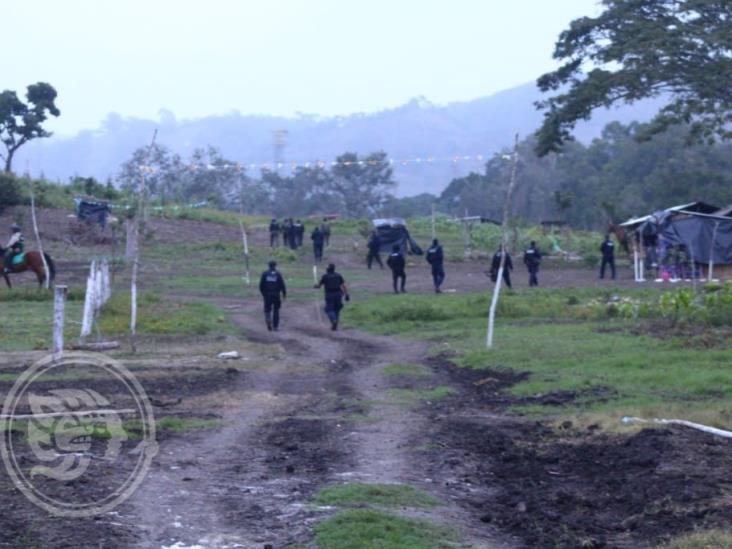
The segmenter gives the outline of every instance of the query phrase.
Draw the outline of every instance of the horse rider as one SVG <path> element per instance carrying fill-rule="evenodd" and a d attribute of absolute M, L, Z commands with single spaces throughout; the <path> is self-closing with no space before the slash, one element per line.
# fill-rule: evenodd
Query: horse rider
<path fill-rule="evenodd" d="M 430 265 L 434 285 L 435 293 L 441 293 L 441 286 L 445 278 L 444 261 L 444 253 L 442 247 L 439 243 L 438 239 L 433 239 L 432 246 L 427 251 L 426 256 L 426 260 Z"/>
<path fill-rule="evenodd" d="M 490 278 L 494 283 L 497 282 L 501 259 L 504 252 L 503 244 L 502 244 L 494 255 L 492 259 L 490 274 Z M 511 257 L 509 253 L 505 250 L 505 257 L 502 277 L 508 288 L 511 289 L 512 287 L 510 276 L 510 271 L 513 270 L 513 265 Z"/>
<path fill-rule="evenodd" d="M 393 284 L 394 293 L 399 293 L 398 287 L 399 285 L 402 293 L 406 293 L 405 287 L 406 281 L 406 270 L 405 272 L 406 262 L 405 258 L 401 250 L 399 244 L 394 244 L 392 250 L 392 251 L 387 260 L 387 264 L 390 268 L 392 272 Z M 400 285 L 398 284 L 400 280 Z"/>
<path fill-rule="evenodd" d="M 12 270 L 13 259 L 24 251 L 24 240 L 22 235 L 20 226 L 14 223 L 11 227 L 11 236 L 7 243 L 3 260 L 4 270 L 4 274 L 9 274 Z"/>
<path fill-rule="evenodd" d="M 600 248 L 602 259 L 599 277 L 600 279 L 604 279 L 606 265 L 610 267 L 612 280 L 616 278 L 616 272 L 614 254 L 614 244 L 611 239 L 609 234 L 607 234 Z"/>
<path fill-rule="evenodd" d="M 523 260 L 529 272 L 529 286 L 531 287 L 538 286 L 538 272 L 542 256 L 536 245 L 535 241 L 532 240 L 529 247 L 524 252 Z"/>
<path fill-rule="evenodd" d="M 277 263 L 271 260 L 268 265 L 269 269 L 262 273 L 260 280 L 259 289 L 264 301 L 264 311 L 267 328 L 270 331 L 277 331 L 279 326 L 279 313 L 282 302 L 286 297 L 287 292 L 284 280 L 281 274 L 276 268 Z"/>
<path fill-rule="evenodd" d="M 350 301 L 350 297 L 343 277 L 335 271 L 335 265 L 331 263 L 327 268 L 326 272 L 322 277 L 319 283 L 314 288 L 324 287 L 325 299 L 325 312 L 331 322 L 331 328 L 334 332 L 338 329 L 339 315 L 343 305 L 342 301 L 345 296 L 345 301 Z"/>

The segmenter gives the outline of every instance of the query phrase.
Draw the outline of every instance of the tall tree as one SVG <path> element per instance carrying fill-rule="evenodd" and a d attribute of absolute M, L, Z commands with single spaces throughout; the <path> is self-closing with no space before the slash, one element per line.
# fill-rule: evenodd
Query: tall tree
<path fill-rule="evenodd" d="M 645 139 L 679 123 L 688 124 L 690 138 L 710 142 L 717 137 L 732 138 L 732 6 L 728 0 L 603 0 L 604 11 L 597 17 L 585 17 L 573 21 L 568 29 L 561 33 L 554 51 L 554 58 L 565 63 L 560 68 L 539 78 L 538 85 L 542 91 L 561 92 L 537 105 L 547 112 L 538 134 L 537 152 L 542 155 L 559 150 L 562 144 L 571 138 L 571 131 L 577 121 L 589 119 L 593 109 L 619 102 L 631 102 L 664 94 L 671 99 L 637 138 Z"/>
<path fill-rule="evenodd" d="M 0 93 L 0 139 L 5 147 L 5 153 L 0 153 L 0 157 L 4 162 L 4 172 L 11 172 L 13 158 L 18 149 L 30 140 L 52 136 L 51 132 L 44 129 L 41 125 L 47 120 L 48 115 L 59 116 L 61 111 L 54 105 L 58 93 L 51 85 L 43 82 L 38 82 L 27 87 L 26 96 L 27 102 L 22 102 L 14 91 L 6 90 Z"/>
<path fill-rule="evenodd" d="M 389 197 L 389 191 L 396 187 L 396 182 L 392 179 L 393 171 L 385 152 L 381 151 L 360 159 L 356 153 L 347 152 L 336 158 L 336 163 L 331 169 L 330 190 L 339 197 L 343 204 L 346 215 L 353 217 L 361 217 L 375 212 Z"/>

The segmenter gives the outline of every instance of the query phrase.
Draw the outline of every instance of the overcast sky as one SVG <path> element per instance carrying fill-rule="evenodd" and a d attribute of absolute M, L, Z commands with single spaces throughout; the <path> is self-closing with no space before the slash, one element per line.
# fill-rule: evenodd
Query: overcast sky
<path fill-rule="evenodd" d="M 48 125 L 60 135 L 96 127 L 109 113 L 157 119 L 160 109 L 168 109 L 181 119 L 235 111 L 289 116 L 297 112 L 325 115 L 371 112 L 394 107 L 420 95 L 436 103 L 469 100 L 529 81 L 556 66 L 550 56 L 557 36 L 573 18 L 600 13 L 596 0 L 321 0 L 2 0 L 3 40 L 14 47 L 5 51 L 0 88 L 23 91 L 30 82 L 47 81 L 57 89 L 62 116 Z"/>

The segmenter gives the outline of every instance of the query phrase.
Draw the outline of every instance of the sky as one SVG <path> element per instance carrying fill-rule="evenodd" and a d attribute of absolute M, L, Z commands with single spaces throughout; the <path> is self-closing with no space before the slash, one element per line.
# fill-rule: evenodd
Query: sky
<path fill-rule="evenodd" d="M 58 135 L 70 135 L 82 129 L 95 129 L 110 111 L 129 117 L 158 119 L 162 108 L 182 119 L 232 112 L 291 116 L 300 113 L 328 116 L 375 111 L 396 107 L 419 95 L 437 104 L 474 99 L 534 80 L 557 65 L 551 56 L 557 36 L 574 18 L 601 12 L 597 0 L 272 0 L 2 0 L 4 42 L 16 45 L 4 60 L 0 88 L 23 92 L 28 84 L 40 81 L 50 82 L 59 92 L 57 103 L 63 114 L 46 125 Z"/>

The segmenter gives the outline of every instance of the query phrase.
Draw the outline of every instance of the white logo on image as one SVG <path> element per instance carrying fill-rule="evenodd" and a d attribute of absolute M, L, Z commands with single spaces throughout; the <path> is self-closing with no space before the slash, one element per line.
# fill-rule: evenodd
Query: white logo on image
<path fill-rule="evenodd" d="M 150 403 L 144 390 L 135 377 L 121 364 L 104 355 L 84 353 L 65 353 L 59 361 L 50 356 L 34 364 L 19 377 L 6 397 L 0 418 L 5 428 L 0 443 L 0 453 L 13 483 L 30 501 L 54 515 L 72 517 L 86 517 L 107 512 L 126 500 L 141 483 L 157 450 L 154 420 Z M 132 402 L 127 409 L 115 408 L 112 401 L 93 389 L 68 387 L 43 390 L 31 387 L 49 383 L 52 378 L 43 379 L 43 375 L 66 367 L 87 368 L 95 372 L 93 377 L 105 383 L 111 381 L 117 385 L 115 395 Z M 82 480 L 85 475 L 91 480 L 102 480 L 107 493 L 101 495 L 82 490 L 59 490 L 60 486 Z M 25 441 L 14 440 L 13 432 L 26 425 Z M 51 495 L 59 491 L 68 494 L 63 501 Z M 128 432 L 128 424 L 136 427 L 134 436 Z M 84 376 L 72 377 L 75 383 L 82 383 Z M 72 383 L 64 380 L 65 386 Z"/>

